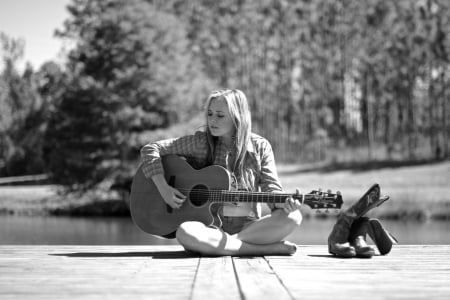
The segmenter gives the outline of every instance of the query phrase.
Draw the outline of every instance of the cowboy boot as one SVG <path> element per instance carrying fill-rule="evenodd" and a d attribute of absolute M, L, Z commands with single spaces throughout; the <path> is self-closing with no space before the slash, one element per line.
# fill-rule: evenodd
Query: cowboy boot
<path fill-rule="evenodd" d="M 386 255 L 391 251 L 393 244 L 398 244 L 398 240 L 390 233 L 383 227 L 378 219 L 369 219 L 368 222 L 367 231 L 370 237 L 373 241 L 377 247 L 381 255 Z"/>
<path fill-rule="evenodd" d="M 328 238 L 328 249 L 329 253 L 341 257 L 351 257 L 356 256 L 356 252 L 354 248 L 348 241 L 351 226 L 354 221 L 364 215 L 371 209 L 382 204 L 389 199 L 388 195 L 380 198 L 380 188 L 378 184 L 373 184 L 363 196 L 354 204 L 346 210 L 341 213 Z"/>
<path fill-rule="evenodd" d="M 366 240 L 366 236 L 368 229 L 369 223 L 369 219 L 366 217 L 361 217 L 353 222 L 351 228 L 349 237 L 349 241 L 351 245 L 355 248 L 356 256 L 362 258 L 371 258 L 375 253 L 375 249 L 371 246 L 367 244 Z"/>
<path fill-rule="evenodd" d="M 354 247 L 350 245 L 348 241 L 348 237 L 350 232 L 351 225 L 354 220 L 345 215 L 341 215 L 338 219 L 331 232 L 328 238 L 328 250 L 330 254 L 333 254 L 339 257 L 350 258 L 356 256 L 356 252 Z"/>

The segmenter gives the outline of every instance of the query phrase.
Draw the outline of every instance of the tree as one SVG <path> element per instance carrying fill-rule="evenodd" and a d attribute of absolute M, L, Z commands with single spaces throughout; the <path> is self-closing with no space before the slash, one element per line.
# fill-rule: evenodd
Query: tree
<path fill-rule="evenodd" d="M 21 40 L 17 40 L 9 37 L 1 32 L 0 41 L 2 48 L 2 57 L 4 64 L 4 68 L 0 76 L 0 108 L 1 112 L 0 119 L 0 134 L 1 156 L 4 160 L 0 174 L 8 176 L 39 173 L 43 172 L 44 164 L 42 157 L 42 139 L 45 128 L 45 113 L 48 107 L 39 94 L 37 87 L 37 81 L 33 69 L 28 65 L 22 75 L 17 72 L 16 65 L 17 61 L 23 56 L 24 42 Z"/>
<path fill-rule="evenodd" d="M 55 147 L 48 147 L 51 170 L 57 179 L 64 180 L 63 184 L 89 187 L 114 173 L 135 169 L 133 162 L 137 159 L 138 136 L 145 131 L 167 126 L 175 121 L 187 119 L 198 106 L 200 95 L 204 95 L 204 87 L 209 83 L 201 73 L 187 50 L 188 46 L 183 24 L 171 14 L 157 10 L 149 1 L 137 0 L 128 1 L 122 0 L 94 1 L 83 0 L 74 0 L 68 8 L 71 15 L 58 35 L 75 40 L 77 45 L 69 54 L 67 86 L 52 117 L 51 129 L 48 134 L 49 144 Z M 57 174 L 65 174 L 64 178 Z"/>

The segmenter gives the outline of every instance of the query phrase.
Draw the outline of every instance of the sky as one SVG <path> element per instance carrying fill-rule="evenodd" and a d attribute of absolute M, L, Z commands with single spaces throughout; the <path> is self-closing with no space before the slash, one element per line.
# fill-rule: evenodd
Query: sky
<path fill-rule="evenodd" d="M 25 49 L 24 58 L 19 63 L 19 69 L 22 69 L 27 61 L 33 65 L 34 69 L 38 69 L 46 60 L 53 60 L 59 62 L 64 61 L 61 52 L 65 43 L 61 39 L 54 37 L 54 30 L 62 28 L 64 21 L 69 15 L 66 9 L 67 4 L 69 4 L 71 0 L 0 0 L 0 32 L 4 33 L 11 38 L 23 38 L 25 41 Z"/>

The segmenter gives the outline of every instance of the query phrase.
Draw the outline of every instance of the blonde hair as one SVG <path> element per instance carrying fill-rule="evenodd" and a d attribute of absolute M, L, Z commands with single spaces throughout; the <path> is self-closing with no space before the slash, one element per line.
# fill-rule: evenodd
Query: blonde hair
<path fill-rule="evenodd" d="M 232 170 L 238 177 L 246 177 L 244 173 L 244 164 L 247 153 L 247 147 L 250 142 L 251 132 L 251 116 L 246 96 L 242 91 L 235 89 L 227 89 L 223 90 L 218 90 L 211 93 L 207 99 L 205 106 L 206 123 L 208 119 L 208 109 L 212 101 L 216 99 L 221 98 L 225 100 L 235 127 L 234 150 L 236 157 Z M 206 126 L 206 132 L 209 152 L 208 157 L 208 162 L 213 164 L 215 152 L 216 140 L 211 133 L 208 126 Z M 248 187 L 250 183 L 244 178 L 245 184 Z"/>

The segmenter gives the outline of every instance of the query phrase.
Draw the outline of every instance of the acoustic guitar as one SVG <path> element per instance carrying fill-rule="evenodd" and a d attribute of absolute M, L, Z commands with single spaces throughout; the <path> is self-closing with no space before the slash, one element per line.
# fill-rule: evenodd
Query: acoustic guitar
<path fill-rule="evenodd" d="M 152 180 L 145 177 L 142 170 L 142 166 L 138 169 L 132 183 L 130 199 L 130 210 L 132 218 L 136 225 L 145 232 L 154 235 L 163 236 L 176 231 L 180 224 L 186 221 L 200 221 L 207 225 L 221 226 L 221 221 L 217 209 L 213 209 L 213 204 L 245 202 L 276 203 L 284 203 L 287 197 L 291 196 L 296 199 L 314 209 L 331 208 L 337 209 L 341 208 L 343 201 L 339 192 L 334 195 L 330 192 L 314 191 L 308 194 L 296 194 L 239 191 L 231 189 L 232 178 L 230 172 L 221 166 L 215 165 L 209 166 L 199 170 L 195 169 L 182 158 L 175 155 L 162 156 L 162 162 L 166 179 L 169 184 L 188 197 L 179 209 L 173 209 L 165 203 Z"/>

